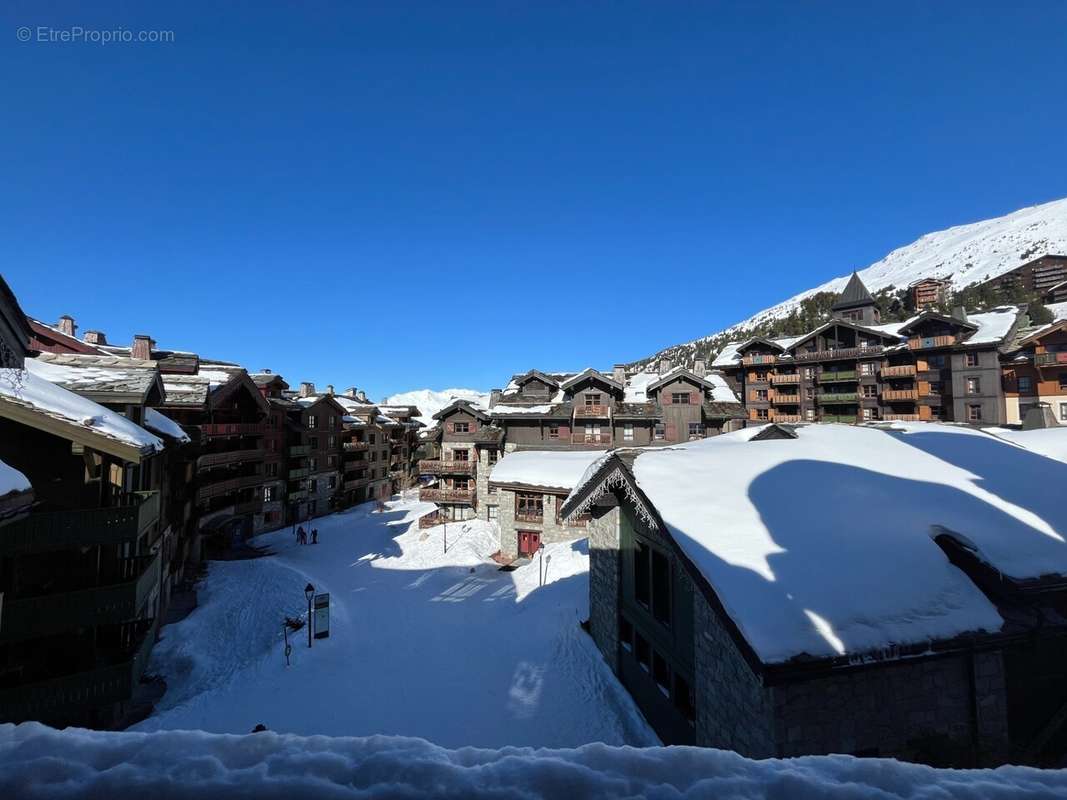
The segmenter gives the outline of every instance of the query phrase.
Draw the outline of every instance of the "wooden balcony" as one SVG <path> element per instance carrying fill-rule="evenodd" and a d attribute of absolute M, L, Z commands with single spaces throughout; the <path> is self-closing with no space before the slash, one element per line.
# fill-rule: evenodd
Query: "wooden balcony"
<path fill-rule="evenodd" d="M 158 492 L 140 492 L 133 495 L 131 505 L 116 507 L 34 513 L 0 527 L 0 555 L 50 551 L 92 545 L 116 545 L 134 541 L 159 519 L 160 501 Z"/>
<path fill-rule="evenodd" d="M 839 404 L 847 404 L 857 402 L 859 398 L 858 394 L 854 392 L 849 392 L 845 393 L 822 393 L 817 395 L 816 398 L 819 403 L 824 405 Z"/>
<path fill-rule="evenodd" d="M 427 529 L 441 524 L 447 521 L 439 512 L 433 512 L 419 518 L 418 523 L 419 529 Z"/>
<path fill-rule="evenodd" d="M 892 414 L 888 413 L 882 415 L 882 420 L 887 421 L 919 421 L 921 417 L 917 414 Z"/>
<path fill-rule="evenodd" d="M 799 393 L 788 394 L 775 392 L 770 395 L 770 402 L 774 405 L 798 405 L 801 401 L 801 397 Z"/>
<path fill-rule="evenodd" d="M 542 523 L 544 519 L 543 510 L 541 513 L 533 512 L 522 512 L 516 511 L 514 516 L 515 522 Z"/>
<path fill-rule="evenodd" d="M 857 419 L 855 415 L 845 415 L 823 414 L 820 418 L 820 422 L 829 423 L 841 423 L 852 424 L 857 422 Z"/>
<path fill-rule="evenodd" d="M 610 406 L 604 405 L 593 405 L 574 406 L 574 418 L 598 418 L 605 419 L 611 417 L 611 410 Z"/>
<path fill-rule="evenodd" d="M 571 444 L 603 444 L 610 445 L 612 442 L 612 435 L 608 433 L 595 434 L 575 433 L 571 435 Z"/>
<path fill-rule="evenodd" d="M 840 359 L 854 359 L 880 355 L 884 352 L 884 346 L 866 347 L 838 348 L 828 350 L 812 351 L 800 351 L 795 354 L 795 360 L 800 361 L 820 361 Z"/>
<path fill-rule="evenodd" d="M 953 346 L 958 342 L 957 337 L 953 335 L 941 335 L 943 336 L 925 337 L 914 337 L 908 339 L 908 349 L 913 350 L 929 349 Z"/>
<path fill-rule="evenodd" d="M 418 464 L 420 474 L 441 475 L 446 475 L 450 474 L 459 475 L 475 475 L 477 470 L 477 461 L 442 460 L 420 460 Z"/>
<path fill-rule="evenodd" d="M 105 624 L 116 624 L 134 619 L 152 591 L 156 588 L 160 577 L 159 561 L 160 554 L 121 559 L 118 566 L 122 581 L 101 586 L 19 599 L 5 598 L 3 626 L 0 630 L 0 643 L 55 634 L 76 628 Z"/>
<path fill-rule="evenodd" d="M 365 474 L 364 476 L 345 479 L 342 486 L 346 489 L 355 489 L 367 484 L 369 479 Z"/>
<path fill-rule="evenodd" d="M 917 389 L 905 389 L 899 390 L 887 389 L 883 389 L 882 394 L 883 401 L 914 401 L 918 399 L 918 393 Z"/>
<path fill-rule="evenodd" d="M 883 364 L 881 368 L 881 374 L 883 378 L 892 378 L 915 377 L 917 369 L 915 365 L 903 365 L 891 366 Z"/>
<path fill-rule="evenodd" d="M 1043 353 L 1035 354 L 1034 359 L 1035 366 L 1053 366 L 1058 365 L 1067 366 L 1067 352 L 1059 352 L 1055 353 Z"/>
<path fill-rule="evenodd" d="M 250 448 L 225 452 L 201 455 L 197 460 L 197 469 L 210 467 L 262 459 L 266 452 L 259 448 Z"/>
<path fill-rule="evenodd" d="M 763 365 L 774 365 L 777 361 L 777 357 L 774 355 L 747 355 L 742 357 L 742 362 L 744 366 Z"/>
<path fill-rule="evenodd" d="M 801 415 L 775 413 L 769 421 L 784 423 L 797 423 L 801 422 Z"/>
<path fill-rule="evenodd" d="M 776 385 L 786 385 L 799 384 L 800 380 L 800 374 L 770 374 L 770 383 Z"/>
<path fill-rule="evenodd" d="M 245 488 L 257 486 L 267 481 L 266 475 L 255 475 L 235 477 L 202 486 L 197 490 L 197 501 L 200 502 Z"/>
<path fill-rule="evenodd" d="M 476 498 L 476 491 L 472 489 L 465 490 L 441 488 L 422 488 L 419 492 L 419 499 L 422 501 L 473 504 Z"/>
<path fill-rule="evenodd" d="M 343 449 L 346 451 L 364 451 L 369 449 L 370 445 L 368 441 L 350 440 L 343 443 Z"/>
<path fill-rule="evenodd" d="M 770 394 L 768 393 L 761 395 L 756 391 L 748 392 L 748 403 L 766 403 L 770 402 Z"/>
<path fill-rule="evenodd" d="M 853 370 L 841 370 L 837 371 L 825 371 L 819 374 L 818 379 L 820 383 L 847 382 L 855 382 L 857 379 L 857 373 Z"/>
<path fill-rule="evenodd" d="M 199 425 L 199 429 L 202 436 L 207 437 L 243 435 L 263 435 L 266 431 L 267 425 L 260 423 L 212 423 Z"/>

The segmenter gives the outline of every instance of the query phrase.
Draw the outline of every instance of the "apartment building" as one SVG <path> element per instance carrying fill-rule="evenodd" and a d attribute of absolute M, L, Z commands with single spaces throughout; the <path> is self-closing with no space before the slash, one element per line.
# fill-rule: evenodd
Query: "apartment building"
<path fill-rule="evenodd" d="M 725 346 L 713 363 L 738 385 L 750 422 L 856 422 L 882 420 L 941 420 L 993 425 L 1006 423 L 1005 396 L 1000 373 L 1000 355 L 1027 318 L 1017 307 L 1009 306 L 971 315 L 958 308 L 951 316 L 928 310 L 903 323 L 881 324 L 878 305 L 855 273 L 832 310 L 833 320 L 804 335 L 777 339 L 758 337 Z"/>
<path fill-rule="evenodd" d="M 1010 424 L 1026 424 L 1030 410 L 1047 408 L 1055 423 L 1067 426 L 1067 320 L 1055 323 L 1021 328 L 1002 360 L 1003 381 L 1005 392 L 1006 422 Z"/>
<path fill-rule="evenodd" d="M 936 306 L 947 302 L 951 285 L 950 281 L 931 277 L 927 277 L 911 283 L 908 287 L 914 308 L 920 310 L 930 306 Z"/>
<path fill-rule="evenodd" d="M 1048 254 L 1026 262 L 1003 274 L 984 282 L 979 285 L 1000 289 L 1019 288 L 1039 296 L 1046 302 L 1061 302 L 1067 298 L 1067 255 Z"/>

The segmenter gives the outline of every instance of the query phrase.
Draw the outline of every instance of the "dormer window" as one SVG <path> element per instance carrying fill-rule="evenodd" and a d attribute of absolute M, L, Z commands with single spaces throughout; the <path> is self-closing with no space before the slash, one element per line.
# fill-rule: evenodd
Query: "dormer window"
<path fill-rule="evenodd" d="M 691 395 L 687 392 L 676 392 L 671 394 L 671 402 L 675 405 L 684 404 L 688 405 L 691 401 Z"/>
<path fill-rule="evenodd" d="M 599 393 L 585 393 L 585 406 L 597 406 L 602 404 L 601 399 L 602 395 Z"/>

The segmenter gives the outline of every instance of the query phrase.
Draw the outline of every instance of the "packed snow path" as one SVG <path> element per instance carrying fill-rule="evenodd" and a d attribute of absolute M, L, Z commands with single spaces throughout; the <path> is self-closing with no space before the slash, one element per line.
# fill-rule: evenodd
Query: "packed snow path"
<path fill-rule="evenodd" d="M 338 735 L 400 734 L 424 737 L 442 746 L 575 746 L 589 742 L 646 745 L 658 742 L 579 625 L 588 608 L 588 558 L 584 541 L 547 546 L 547 584 L 538 587 L 538 560 L 509 574 L 487 559 L 499 546 L 488 522 L 448 523 L 448 553 L 444 553 L 444 525 L 420 531 L 416 519 L 434 508 L 429 504 L 397 499 L 378 514 L 368 505 L 316 520 L 320 544 L 299 546 L 288 528 L 256 539 L 276 552 L 275 557 L 233 562 L 213 562 L 200 592 L 200 607 L 182 622 L 164 628 L 148 670 L 165 676 L 169 687 L 154 715 L 137 726 L 138 730 L 195 729 L 221 733 L 247 733 L 260 722 L 275 732 Z M 305 583 L 331 595 L 331 636 L 308 647 L 306 629 L 291 634 L 291 667 L 285 664 L 282 624 L 285 617 L 306 616 Z"/>

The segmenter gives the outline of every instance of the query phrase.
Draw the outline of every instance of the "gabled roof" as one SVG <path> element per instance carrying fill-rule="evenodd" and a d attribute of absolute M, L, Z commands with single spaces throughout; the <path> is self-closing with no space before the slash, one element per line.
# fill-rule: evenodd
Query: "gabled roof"
<path fill-rule="evenodd" d="M 246 371 L 240 369 L 228 373 L 228 379 L 217 385 L 212 385 L 209 392 L 209 399 L 212 404 L 216 404 L 227 398 L 237 391 L 243 389 L 251 396 L 264 414 L 269 414 L 271 409 L 270 405 L 261 393 Z M 202 369 L 201 373 L 206 372 Z"/>
<path fill-rule="evenodd" d="M 56 384 L 101 403 L 161 404 L 165 396 L 164 384 L 155 362 L 107 355 L 93 355 L 46 352 L 35 358 L 39 374 Z"/>
<path fill-rule="evenodd" d="M 683 367 L 679 366 L 672 369 L 663 374 L 656 380 L 648 384 L 645 389 L 646 393 L 653 392 L 670 382 L 674 380 L 681 379 L 710 390 L 715 388 L 713 383 Z"/>
<path fill-rule="evenodd" d="M 927 276 L 916 280 L 908 284 L 907 288 L 912 288 L 919 285 L 930 282 L 936 283 L 940 285 L 947 285 L 952 282 L 946 278 L 939 278 L 931 276 Z"/>
<path fill-rule="evenodd" d="M 737 345 L 734 349 L 735 353 L 740 353 L 754 345 L 759 344 L 767 346 L 780 352 L 784 352 L 785 348 L 775 340 L 761 336 L 756 336 L 748 339 Z"/>
<path fill-rule="evenodd" d="M 580 383 L 585 380 L 593 380 L 615 389 L 621 392 L 625 392 L 625 387 L 611 377 L 599 371 L 592 368 L 587 368 L 562 383 L 559 387 L 565 390 Z"/>
<path fill-rule="evenodd" d="M 62 352 L 80 354 L 108 355 L 102 349 L 84 342 L 63 332 L 56 327 L 30 317 L 26 317 L 27 322 L 32 332 L 31 340 L 36 349 L 54 352 Z M 52 351 L 53 347 L 58 349 Z"/>
<path fill-rule="evenodd" d="M 1027 329 L 1019 332 L 1023 335 L 1014 342 L 1014 347 L 1025 347 L 1036 343 L 1049 334 L 1061 331 L 1067 331 L 1067 320 L 1061 320 L 1049 324 Z"/>
<path fill-rule="evenodd" d="M 884 339 L 899 341 L 901 337 L 887 331 L 860 325 L 847 320 L 833 319 L 819 326 L 813 330 L 794 340 L 787 349 L 794 350 L 802 344 L 810 340 L 822 332 L 832 327 L 844 327 Z"/>
<path fill-rule="evenodd" d="M 944 314 L 933 310 L 928 310 L 921 313 L 903 325 L 898 330 L 902 336 L 913 330 L 919 325 L 924 322 L 931 321 L 939 321 L 972 331 L 978 331 L 978 326 L 972 322 L 961 320 L 953 316 Z"/>
<path fill-rule="evenodd" d="M 457 411 L 465 411 L 471 414 L 481 421 L 489 421 L 491 416 L 484 410 L 479 408 L 469 401 L 461 399 L 457 399 L 452 402 L 433 415 L 433 419 L 440 420 Z"/>
<path fill-rule="evenodd" d="M 0 274 L 0 342 L 10 342 L 13 352 L 14 363 L 5 363 L 0 359 L 0 367 L 15 367 L 20 366 L 28 348 L 28 344 L 32 336 L 32 331 L 24 313 L 19 305 L 16 296 Z"/>
<path fill-rule="evenodd" d="M 196 375 L 163 375 L 163 381 L 165 392 L 164 407 L 201 408 L 206 407 L 210 386 L 209 378 Z"/>
<path fill-rule="evenodd" d="M 536 369 L 531 369 L 524 373 L 514 376 L 512 379 L 516 385 L 521 386 L 533 379 L 536 379 L 558 388 L 560 384 L 554 377 Z"/>
<path fill-rule="evenodd" d="M 837 300 L 830 308 L 834 311 L 873 305 L 877 303 L 855 271 L 854 271 L 845 288 Z"/>

